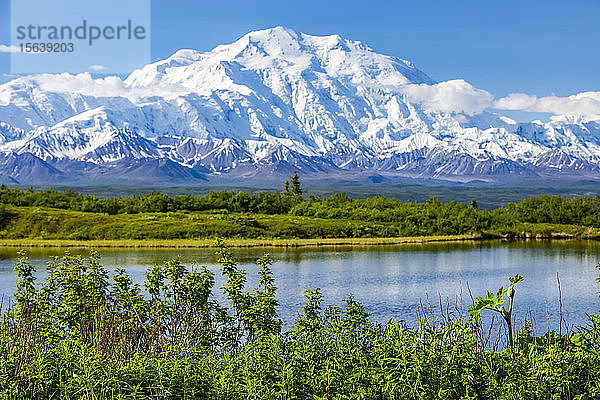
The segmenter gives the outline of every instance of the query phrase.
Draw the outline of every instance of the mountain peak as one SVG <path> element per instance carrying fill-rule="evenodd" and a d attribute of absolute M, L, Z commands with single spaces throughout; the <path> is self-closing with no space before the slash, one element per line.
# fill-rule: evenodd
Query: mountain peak
<path fill-rule="evenodd" d="M 298 74 L 317 74 L 350 80 L 368 87 L 398 87 L 408 84 L 434 83 L 432 79 L 409 62 L 398 58 L 379 54 L 369 47 L 360 42 L 347 40 L 338 35 L 317 36 L 300 33 L 288 28 L 278 26 L 271 28 L 250 32 L 231 44 L 221 45 L 208 52 L 203 53 L 195 50 L 180 50 L 167 59 L 146 66 L 139 70 L 135 70 L 125 81 L 128 86 L 148 86 L 163 83 L 182 85 L 191 90 L 203 94 L 218 89 L 230 90 L 233 86 L 247 92 L 242 86 L 246 87 L 249 71 L 254 71 L 260 80 L 265 73 L 285 81 L 298 80 Z M 217 79 L 214 74 L 220 75 Z"/>
<path fill-rule="evenodd" d="M 282 26 L 276 26 L 274 27 L 253 31 L 252 31 L 244 35 L 241 39 L 243 39 L 247 37 L 251 37 L 255 40 L 263 40 L 267 38 L 288 38 L 297 40 L 301 35 L 292 29 Z"/>

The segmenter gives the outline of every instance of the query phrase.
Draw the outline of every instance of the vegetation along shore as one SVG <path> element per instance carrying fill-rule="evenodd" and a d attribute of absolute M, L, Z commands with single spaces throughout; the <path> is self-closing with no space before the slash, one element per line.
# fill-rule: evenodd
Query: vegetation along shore
<path fill-rule="evenodd" d="M 552 330 L 538 337 L 528 320 L 518 324 L 512 318 L 513 309 L 519 308 L 520 275 L 513 276 L 498 290 L 476 298 L 469 309 L 456 308 L 435 317 L 415 309 L 420 318 L 417 326 L 407 326 L 401 321 L 373 322 L 367 309 L 350 295 L 344 299 L 343 307 L 325 305 L 319 288 L 309 288 L 292 327 L 284 332 L 278 313 L 277 287 L 270 268 L 271 260 L 267 253 L 256 261 L 259 268 L 258 287 L 247 288 L 246 274 L 223 241 L 216 242 L 217 256 L 226 284 L 219 290 L 215 288 L 215 276 L 208 268 L 189 269 L 177 258 L 148 268 L 143 284 L 135 284 L 124 270 L 116 270 L 111 278 L 96 255 L 86 257 L 67 254 L 49 263 L 47 277 L 37 284 L 35 270 L 23 252 L 14 266 L 19 279 L 13 301 L 0 316 L 0 399 L 349 399 L 592 399 L 600 396 L 600 316 L 590 309 L 589 324 L 560 333 Z M 481 321 L 480 314 L 500 314 L 497 339 L 489 339 L 492 327 Z"/>
<path fill-rule="evenodd" d="M 418 241 L 539 238 L 544 239 L 595 239 L 600 237 L 600 197 L 569 198 L 541 195 L 491 210 L 479 209 L 475 200 L 469 204 L 437 201 L 434 197 L 423 203 L 401 202 L 392 198 L 377 197 L 353 199 L 341 193 L 326 197 L 303 196 L 298 181 L 278 193 L 212 192 L 204 196 L 173 196 L 157 193 L 110 199 L 78 194 L 72 191 L 60 192 L 52 190 L 37 191 L 0 187 L 0 246 L 31 246 L 208 247 L 214 237 L 228 238 L 232 246 L 275 246 L 395 244 Z"/>

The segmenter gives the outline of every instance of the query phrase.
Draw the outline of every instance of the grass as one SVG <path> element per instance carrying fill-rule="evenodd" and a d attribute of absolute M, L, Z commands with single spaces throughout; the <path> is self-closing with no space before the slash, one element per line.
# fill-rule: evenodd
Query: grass
<path fill-rule="evenodd" d="M 573 225 L 542 223 L 520 223 L 514 226 L 486 231 L 484 234 L 488 236 L 515 239 L 600 239 L 600 233 L 597 229 L 589 227 Z"/>
<path fill-rule="evenodd" d="M 202 248 L 211 247 L 215 237 L 226 237 L 231 247 L 279 247 L 361 245 L 383 245 L 492 239 L 598 239 L 600 235 L 597 229 L 573 225 L 537 223 L 521 223 L 506 227 L 478 232 L 441 232 L 446 234 L 438 234 L 437 229 L 433 227 L 424 233 L 415 232 L 402 223 L 352 220 L 303 216 L 238 213 L 188 212 L 147 213 L 110 215 L 106 214 L 37 207 L 24 207 L 6 206 L 10 218 L 0 226 L 0 247 L 112 247 L 135 248 L 150 247 L 161 248 Z"/>
<path fill-rule="evenodd" d="M 388 245 L 409 244 L 433 242 L 466 241 L 473 241 L 485 239 L 484 235 L 477 234 L 463 235 L 430 236 L 408 237 L 370 238 L 323 238 L 301 239 L 229 239 L 227 244 L 231 247 L 299 247 L 322 246 L 343 246 L 354 245 L 358 246 L 375 245 Z M 194 240 L 185 239 L 169 240 L 156 239 L 138 240 L 90 240 L 30 239 L 0 239 L 0 247 L 70 247 L 93 248 L 203 248 L 214 247 L 214 239 L 203 238 Z"/>
<path fill-rule="evenodd" d="M 369 222 L 299 216 L 238 213 L 181 212 L 125 214 L 112 215 L 36 207 L 12 207 L 6 207 L 11 216 L 0 232 L 0 239 L 41 239 L 86 241 L 91 240 L 160 240 L 186 239 L 190 241 L 213 238 L 218 236 L 235 239 L 286 239 L 382 237 L 393 237 L 400 236 L 398 226 L 392 223 Z"/>

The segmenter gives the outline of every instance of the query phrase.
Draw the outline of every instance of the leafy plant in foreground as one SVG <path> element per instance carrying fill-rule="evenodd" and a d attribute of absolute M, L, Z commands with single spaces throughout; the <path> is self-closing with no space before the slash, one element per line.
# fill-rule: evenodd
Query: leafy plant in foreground
<path fill-rule="evenodd" d="M 348 295 L 341 307 L 325 305 L 319 289 L 305 291 L 306 300 L 291 330 L 282 333 L 269 257 L 259 259 L 259 286 L 246 288 L 246 272 L 240 268 L 223 241 L 219 242 L 218 262 L 226 279 L 222 292 L 228 306 L 214 298 L 214 277 L 208 268 L 188 269 L 178 258 L 149 268 L 143 286 L 135 284 L 125 272 L 118 269 L 111 278 L 95 257 L 76 257 L 68 255 L 52 262 L 50 276 L 36 287 L 33 268 L 23 256 L 16 266 L 20 281 L 15 302 L 0 318 L 0 399 L 333 399 L 578 399 L 600 398 L 600 317 L 591 315 L 592 324 L 575 335 L 560 335 L 552 330 L 540 338 L 525 328 L 516 333 L 511 351 L 486 351 L 479 343 L 482 326 L 449 313 L 442 321 L 422 319 L 414 329 L 392 319 L 384 325 L 370 320 L 364 306 Z M 484 308 L 493 308 L 502 314 L 504 296 L 514 299 L 514 285 L 523 280 L 518 275 L 510 279 L 511 286 L 478 301 L 479 309 L 471 309 L 474 320 Z"/>
<path fill-rule="evenodd" d="M 513 301 L 515 293 L 514 285 L 521 282 L 525 279 L 517 273 L 515 276 L 509 278 L 510 286 L 506 291 L 502 285 L 495 295 L 492 292 L 488 291 L 486 297 L 477 296 L 476 300 L 474 305 L 468 308 L 468 312 L 473 319 L 477 322 L 479 321 L 480 314 L 483 309 L 488 309 L 499 313 L 507 324 L 509 339 L 509 345 L 512 351 L 514 351 L 514 344 L 512 322 L 512 315 Z M 503 297 L 508 294 L 509 300 L 509 307 L 507 311 L 503 305 L 505 301 Z"/>

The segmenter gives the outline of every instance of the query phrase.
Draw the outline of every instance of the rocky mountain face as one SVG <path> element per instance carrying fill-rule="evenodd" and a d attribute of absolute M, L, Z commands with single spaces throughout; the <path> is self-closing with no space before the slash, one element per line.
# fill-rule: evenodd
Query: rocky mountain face
<path fill-rule="evenodd" d="M 477 109 L 451 110 L 439 102 L 439 90 L 473 88 L 464 81 L 436 82 L 407 61 L 379 54 L 362 43 L 334 36 L 310 36 L 279 27 L 247 34 L 232 44 L 219 46 L 208 53 L 182 49 L 169 58 L 134 71 L 124 80 L 114 76 L 95 80 L 88 74 L 44 74 L 22 77 L 0 85 L 0 179 L 11 184 L 90 183 L 191 184 L 214 180 L 278 178 L 296 168 L 305 176 L 353 179 L 371 175 L 457 181 L 481 180 L 494 181 L 512 177 L 600 177 L 600 120 L 556 115 L 548 122 L 517 123 L 506 117 Z"/>

